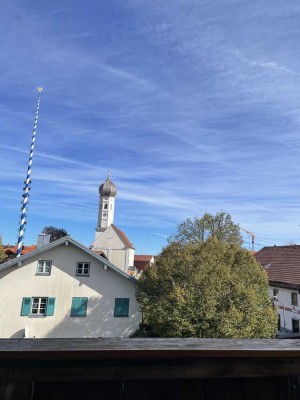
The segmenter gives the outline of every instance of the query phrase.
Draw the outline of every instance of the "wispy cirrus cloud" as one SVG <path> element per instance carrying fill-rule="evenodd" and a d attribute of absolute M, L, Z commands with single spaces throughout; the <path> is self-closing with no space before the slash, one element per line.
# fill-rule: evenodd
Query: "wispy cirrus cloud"
<path fill-rule="evenodd" d="M 299 238 L 297 225 L 300 169 L 298 158 L 300 144 L 298 139 L 300 99 L 299 59 L 297 52 L 300 30 L 298 23 L 300 8 L 295 2 L 289 4 L 239 0 L 224 2 L 219 0 L 207 1 L 118 1 L 108 6 L 93 0 L 87 7 L 77 0 L 60 6 L 47 2 L 38 9 L 32 4 L 5 0 L 2 6 L 2 22 L 0 34 L 7 39 L 0 43 L 2 83 L 0 89 L 1 146 L 0 155 L 3 167 L 0 172 L 0 181 L 3 189 L 0 198 L 0 215 L 4 240 L 14 237 L 23 180 L 26 170 L 35 103 L 34 89 L 39 84 L 44 85 L 33 168 L 27 240 L 34 240 L 39 229 L 49 223 L 65 226 L 87 244 L 92 241 L 97 217 L 98 187 L 109 169 L 118 188 L 116 222 L 126 232 L 139 251 L 146 253 L 158 251 L 179 222 L 190 216 L 225 209 L 244 227 L 256 234 L 258 247 L 267 243 L 285 243 Z"/>

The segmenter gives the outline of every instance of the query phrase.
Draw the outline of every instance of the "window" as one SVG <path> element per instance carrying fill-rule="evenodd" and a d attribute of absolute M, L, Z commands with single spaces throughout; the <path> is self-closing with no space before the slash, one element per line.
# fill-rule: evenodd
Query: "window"
<path fill-rule="evenodd" d="M 299 333 L 299 320 L 293 319 L 292 320 L 292 332 L 295 333 Z"/>
<path fill-rule="evenodd" d="M 298 304 L 298 294 L 296 292 L 292 292 L 291 295 L 291 303 L 292 305 L 297 306 Z"/>
<path fill-rule="evenodd" d="M 51 271 L 52 261 L 46 260 L 38 260 L 37 270 L 36 272 L 37 274 L 46 275 L 50 275 Z"/>
<path fill-rule="evenodd" d="M 55 298 L 43 297 L 24 297 L 22 302 L 21 315 L 22 316 L 53 316 L 54 314 L 55 302 Z"/>
<path fill-rule="evenodd" d="M 129 298 L 116 298 L 115 300 L 114 317 L 128 317 L 129 315 Z"/>
<path fill-rule="evenodd" d="M 38 298 L 34 297 L 36 298 L 32 298 L 31 309 L 31 314 L 34 315 L 46 315 L 47 301 L 49 299 L 45 298 Z"/>
<path fill-rule="evenodd" d="M 81 276 L 89 276 L 90 272 L 90 263 L 86 262 L 78 262 L 77 265 L 76 275 Z"/>
<path fill-rule="evenodd" d="M 277 289 L 273 289 L 273 297 L 277 297 L 278 299 L 279 294 L 279 290 Z"/>
<path fill-rule="evenodd" d="M 279 313 L 278 315 L 278 331 L 282 330 L 281 329 L 281 317 Z"/>
<path fill-rule="evenodd" d="M 85 317 L 87 314 L 87 306 L 88 298 L 84 297 L 73 297 L 72 300 L 71 312 L 71 316 L 76 316 Z"/>
<path fill-rule="evenodd" d="M 106 202 L 104 205 L 104 209 L 107 210 L 108 208 L 108 204 Z"/>

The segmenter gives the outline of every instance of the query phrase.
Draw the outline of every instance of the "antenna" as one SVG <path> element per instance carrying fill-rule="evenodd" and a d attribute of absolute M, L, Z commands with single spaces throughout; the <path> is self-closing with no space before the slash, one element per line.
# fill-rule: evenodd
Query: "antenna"
<path fill-rule="evenodd" d="M 246 233 L 251 237 L 251 246 L 253 252 L 254 250 L 254 244 L 255 238 L 255 234 L 254 234 L 251 232 L 241 227 L 239 228 L 244 231 Z"/>
<path fill-rule="evenodd" d="M 38 97 L 37 105 L 34 123 L 33 130 L 31 145 L 29 156 L 27 174 L 25 182 L 24 180 L 25 187 L 24 185 L 23 190 L 21 212 L 21 216 L 19 230 L 17 249 L 17 256 L 18 258 L 21 254 L 24 236 L 26 222 L 27 212 L 29 198 L 29 194 L 31 179 L 30 180 L 31 175 L 31 171 L 32 163 L 36 132 L 38 116 L 40 101 L 41 92 L 43 91 L 43 87 L 37 87 Z"/>

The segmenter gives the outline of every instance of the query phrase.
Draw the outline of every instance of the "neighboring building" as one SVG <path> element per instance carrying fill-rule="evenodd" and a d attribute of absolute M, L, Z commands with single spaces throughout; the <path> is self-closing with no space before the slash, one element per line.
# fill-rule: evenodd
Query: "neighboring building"
<path fill-rule="evenodd" d="M 153 255 L 135 255 L 134 258 L 134 265 L 137 269 L 139 271 L 143 271 L 147 268 L 153 266 L 155 261 Z"/>
<path fill-rule="evenodd" d="M 125 273 L 104 258 L 96 254 L 70 237 L 64 237 L 45 246 L 6 262 L 0 266 L 0 290 L 1 294 L 0 311 L 0 338 L 7 338 L 29 337 L 44 338 L 111 337 L 128 337 L 137 329 L 141 320 L 141 314 L 135 298 L 135 288 L 136 280 Z"/>
<path fill-rule="evenodd" d="M 17 253 L 17 246 L 9 245 L 9 244 L 7 245 L 3 245 L 4 253 L 5 253 L 5 257 L 3 261 L 4 262 L 15 258 Z M 32 245 L 28 246 L 22 246 L 21 255 L 27 254 L 32 251 L 33 251 L 38 247 L 35 245 Z"/>
<path fill-rule="evenodd" d="M 270 295 L 274 299 L 274 303 L 278 306 L 280 334 L 283 334 L 285 329 L 287 334 L 295 335 L 299 336 L 300 318 L 300 301 L 299 297 L 300 289 L 300 245 L 292 245 L 290 246 L 278 246 L 264 247 L 255 254 L 255 258 L 263 267 L 268 274 Z"/>
<path fill-rule="evenodd" d="M 95 240 L 91 246 L 92 251 L 99 255 L 99 251 L 101 251 L 105 254 L 109 261 L 110 261 L 124 272 L 128 272 L 129 267 L 134 265 L 134 248 L 124 232 L 114 225 L 115 198 L 117 193 L 116 185 L 110 180 L 109 174 L 106 181 L 99 186 L 99 199 L 98 222 L 96 229 Z"/>
<path fill-rule="evenodd" d="M 145 269 L 154 265 L 155 261 L 154 256 L 152 255 L 135 255 L 134 258 L 134 266 L 130 267 L 128 271 L 129 274 L 138 278 L 140 277 Z"/>

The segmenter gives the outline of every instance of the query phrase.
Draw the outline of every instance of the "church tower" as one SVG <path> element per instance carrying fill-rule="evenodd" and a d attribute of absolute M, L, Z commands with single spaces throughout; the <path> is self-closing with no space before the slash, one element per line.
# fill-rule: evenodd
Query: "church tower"
<path fill-rule="evenodd" d="M 134 254 L 135 250 L 132 244 L 127 237 L 125 233 L 116 226 L 114 224 L 115 198 L 117 193 L 117 189 L 114 183 L 110 179 L 110 175 L 109 172 L 106 181 L 99 186 L 99 200 L 98 221 L 96 229 L 95 240 L 90 247 L 95 254 L 104 255 L 113 264 L 126 273 L 130 266 L 134 266 Z"/>
<path fill-rule="evenodd" d="M 114 220 L 115 199 L 117 192 L 116 185 L 110 180 L 110 176 L 109 172 L 106 181 L 99 186 L 99 202 L 98 219 L 98 223 L 96 229 L 96 239 L 111 225 L 113 224 Z"/>

